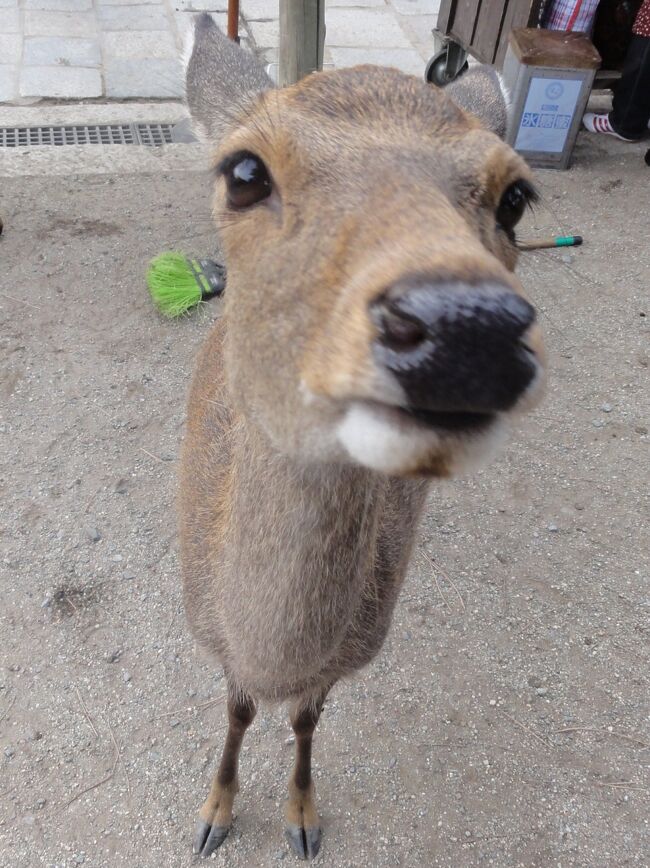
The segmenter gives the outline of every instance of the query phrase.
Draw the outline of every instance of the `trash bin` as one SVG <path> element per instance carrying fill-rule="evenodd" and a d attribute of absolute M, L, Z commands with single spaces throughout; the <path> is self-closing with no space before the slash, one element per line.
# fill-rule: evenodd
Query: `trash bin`
<path fill-rule="evenodd" d="M 512 98 L 506 141 L 525 157 L 531 166 L 564 169 L 569 166 L 571 155 L 581 120 L 601 58 L 586 34 L 551 30 L 522 28 L 511 31 L 503 71 L 503 78 Z"/>
<path fill-rule="evenodd" d="M 544 6 L 544 0 L 442 0 L 435 33 L 443 42 L 443 48 L 430 59 L 424 76 L 427 81 L 442 86 L 450 82 L 467 67 L 467 54 L 471 55 L 480 61 L 501 68 L 504 60 L 510 31 L 516 28 L 535 27 L 539 25 Z"/>

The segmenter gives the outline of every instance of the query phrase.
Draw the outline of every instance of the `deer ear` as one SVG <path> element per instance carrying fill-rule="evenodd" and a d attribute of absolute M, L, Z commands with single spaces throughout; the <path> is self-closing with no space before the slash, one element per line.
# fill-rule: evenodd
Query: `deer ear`
<path fill-rule="evenodd" d="M 189 31 L 184 53 L 184 63 L 186 71 L 186 93 L 194 128 L 202 138 L 214 141 L 222 138 L 227 129 L 245 114 L 248 108 L 259 94 L 273 87 L 273 83 L 254 56 L 226 37 L 206 12 L 195 18 L 194 28 Z"/>
<path fill-rule="evenodd" d="M 445 92 L 457 105 L 477 117 L 489 129 L 502 138 L 505 137 L 511 100 L 502 78 L 492 67 L 483 65 L 473 68 L 445 87 Z"/>

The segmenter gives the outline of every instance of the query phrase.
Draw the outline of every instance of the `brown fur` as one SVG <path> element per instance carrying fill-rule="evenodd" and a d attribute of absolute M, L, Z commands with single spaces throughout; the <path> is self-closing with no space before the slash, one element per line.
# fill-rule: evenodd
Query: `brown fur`
<path fill-rule="evenodd" d="M 366 664 L 381 647 L 406 567 L 428 483 L 378 477 L 369 471 L 345 465 L 299 465 L 269 447 L 261 433 L 247 426 L 243 418 L 224 410 L 229 397 L 217 374 L 224 369 L 218 346 L 225 327 L 222 319 L 201 352 L 190 394 L 188 427 L 183 450 L 181 488 L 181 544 L 186 613 L 199 644 L 219 657 L 230 677 L 249 696 L 274 701 L 311 693 L 325 682 L 333 682 Z"/>
<path fill-rule="evenodd" d="M 309 767 L 311 735 L 329 686 L 367 664 L 382 646 L 408 563 L 431 477 L 448 475 L 466 442 L 453 437 L 431 446 L 424 458 L 406 458 L 398 476 L 386 476 L 351 461 L 336 438 L 336 427 L 351 401 L 399 403 L 399 389 L 373 361 L 374 328 L 368 305 L 405 276 L 423 274 L 470 283 L 495 280 L 519 293 L 513 246 L 495 226 L 494 212 L 505 187 L 530 173 L 524 164 L 496 135 L 437 90 L 391 70 L 366 68 L 312 76 L 283 91 L 266 91 L 252 107 L 249 86 L 239 112 L 228 103 L 230 122 L 214 160 L 245 148 L 262 158 L 273 178 L 274 194 L 263 206 L 236 213 L 225 207 L 223 178 L 216 181 L 215 217 L 229 270 L 225 312 L 200 352 L 191 388 L 181 475 L 181 551 L 186 610 L 196 640 L 223 663 L 233 695 L 230 720 L 238 702 L 293 700 L 298 753 L 288 810 L 289 824 L 317 825 Z M 202 819 L 211 823 L 222 784 L 217 782 Z M 223 116 L 211 123 L 209 112 L 199 119 L 203 128 L 223 134 Z M 534 326 L 528 340 L 541 351 L 541 340 Z M 198 84 L 193 93 L 193 110 L 202 103 Z"/>

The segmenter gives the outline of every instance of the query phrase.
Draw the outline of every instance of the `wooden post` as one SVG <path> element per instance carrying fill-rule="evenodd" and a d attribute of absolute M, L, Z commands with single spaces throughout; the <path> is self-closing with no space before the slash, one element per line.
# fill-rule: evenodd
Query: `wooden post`
<path fill-rule="evenodd" d="M 228 38 L 238 43 L 240 42 L 238 30 L 239 24 L 239 0 L 228 0 L 227 11 L 228 15 L 227 20 L 227 32 Z"/>
<path fill-rule="evenodd" d="M 293 84 L 311 72 L 322 69 L 325 37 L 325 0 L 280 0 L 280 36 L 278 85 L 283 86 Z"/>

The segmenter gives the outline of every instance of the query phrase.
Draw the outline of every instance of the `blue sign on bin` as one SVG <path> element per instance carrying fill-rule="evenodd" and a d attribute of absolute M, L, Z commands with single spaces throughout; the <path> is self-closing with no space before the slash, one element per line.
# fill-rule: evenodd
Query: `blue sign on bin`
<path fill-rule="evenodd" d="M 581 81 L 576 79 L 550 79 L 543 77 L 532 77 L 530 82 L 515 144 L 516 150 L 555 153 L 561 153 L 565 144 L 581 89 Z"/>

